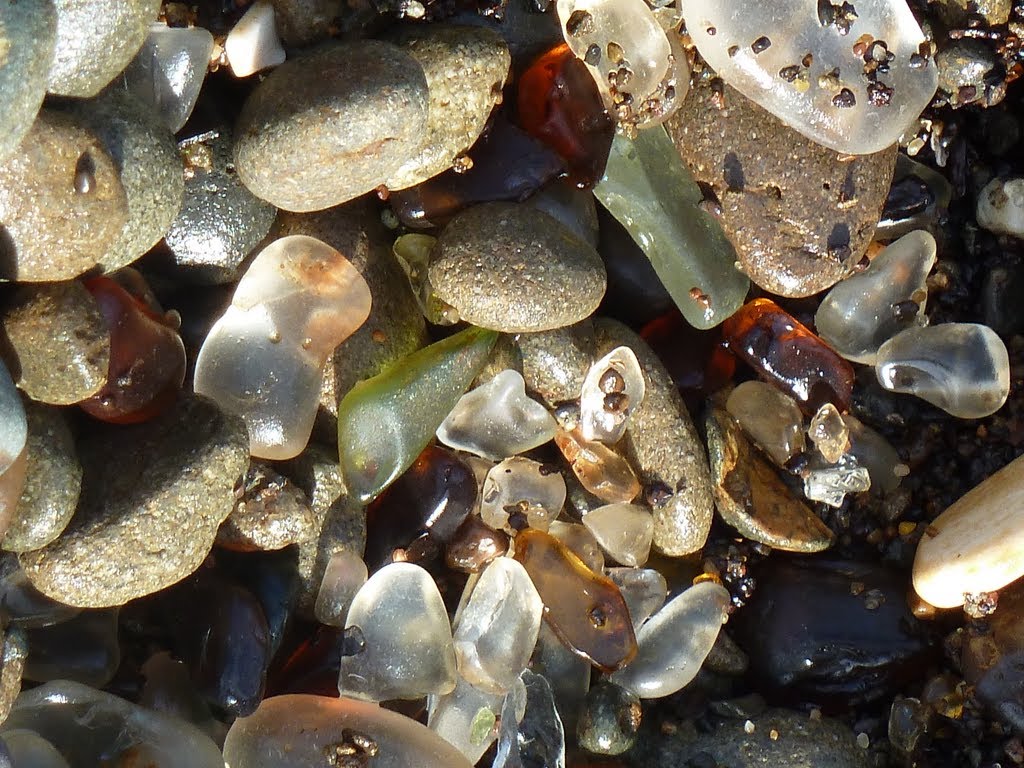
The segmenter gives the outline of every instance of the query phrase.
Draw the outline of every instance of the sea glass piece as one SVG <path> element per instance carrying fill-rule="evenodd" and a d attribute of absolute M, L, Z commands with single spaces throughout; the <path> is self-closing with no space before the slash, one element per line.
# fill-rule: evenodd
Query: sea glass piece
<path fill-rule="evenodd" d="M 804 495 L 812 501 L 819 501 L 834 507 L 840 507 L 848 494 L 868 491 L 871 486 L 870 474 L 866 468 L 861 466 L 855 457 L 845 453 L 835 465 L 824 462 L 813 462 L 801 471 L 804 484 Z"/>
<path fill-rule="evenodd" d="M 634 352 L 629 347 L 619 346 L 593 364 L 585 377 L 580 396 L 580 432 L 585 440 L 613 444 L 617 442 L 625 432 L 630 416 L 643 400 L 646 390 L 643 372 Z"/>
<path fill-rule="evenodd" d="M 988 183 L 979 194 L 976 209 L 976 216 L 979 225 L 994 233 L 1010 235 L 1019 238 L 1024 238 L 1024 178 L 997 178 Z"/>
<path fill-rule="evenodd" d="M 866 269 L 836 284 L 825 297 L 815 315 L 815 326 L 820 337 L 846 359 L 873 365 L 879 346 L 902 330 L 927 323 L 924 313 L 927 296 L 926 279 L 936 260 L 936 244 L 932 235 L 922 229 L 907 234 L 888 246 L 874 258 Z"/>
<path fill-rule="evenodd" d="M 69 620 L 49 626 L 25 629 L 29 652 L 23 670 L 23 679 L 39 682 L 58 680 L 70 680 L 94 687 L 103 687 L 112 679 L 121 661 L 121 654 L 118 638 L 118 608 L 84 610 Z"/>
<path fill-rule="evenodd" d="M 793 398 L 764 382 L 753 380 L 740 383 L 730 394 L 726 402 L 726 408 L 748 436 L 771 457 L 778 466 L 785 466 L 790 459 L 804 450 L 805 440 L 802 415 Z"/>
<path fill-rule="evenodd" d="M 490 527 L 512 533 L 526 525 L 541 530 L 546 530 L 559 513 L 565 501 L 566 493 L 565 481 L 556 469 L 527 458 L 517 456 L 505 460 L 494 466 L 488 473 L 483 485 L 480 514 L 482 521 Z"/>
<path fill-rule="evenodd" d="M 456 660 L 447 612 L 435 582 L 425 569 L 410 563 L 391 563 L 373 574 L 354 597 L 348 612 L 346 628 L 347 654 L 342 656 L 339 675 L 339 690 L 342 695 L 372 701 L 395 699 L 413 699 L 429 694 L 443 694 L 452 691 L 456 682 Z"/>
<path fill-rule="evenodd" d="M 23 766 L 27 768 L 70 768 L 70 764 L 50 742 L 44 739 L 33 731 L 26 729 L 9 730 L 3 734 L 3 743 L 6 748 L 8 755 L 0 754 L 0 765 L 4 768 L 13 768 Z"/>
<path fill-rule="evenodd" d="M 808 428 L 808 435 L 818 451 L 827 462 L 836 463 L 849 447 L 849 429 L 846 425 L 842 416 L 832 403 L 824 403 L 811 419 Z"/>
<path fill-rule="evenodd" d="M 608 568 L 606 574 L 618 587 L 627 605 L 635 630 L 639 629 L 650 617 L 664 605 L 668 591 L 667 581 L 660 571 L 649 568 L 620 568 Z"/>
<path fill-rule="evenodd" d="M 5 574 L 0 582 L 0 614 L 5 625 L 12 625 L 24 628 L 44 627 L 65 622 L 75 617 L 81 612 L 81 608 L 66 605 L 50 598 L 36 589 L 28 579 L 23 569 L 18 568 Z"/>
<path fill-rule="evenodd" d="M 669 602 L 639 629 L 637 634 L 638 652 L 636 658 L 628 665 L 611 675 L 609 680 L 645 699 L 659 698 L 670 695 L 683 688 L 693 680 L 714 644 L 723 625 L 727 619 L 731 599 L 728 590 L 713 581 L 704 581 L 689 588 Z"/>
<path fill-rule="evenodd" d="M 28 437 L 28 422 L 22 401 L 5 364 L 0 361 L 0 533 L 5 532 L 10 524 L 24 488 L 27 469 L 27 456 L 26 445 Z"/>
<path fill-rule="evenodd" d="M 274 8 L 270 0 L 256 0 L 228 34 L 224 44 L 225 53 L 235 77 L 246 77 L 266 68 L 281 64 L 287 59 L 276 29 Z"/>
<path fill-rule="evenodd" d="M 825 0 L 780 0 L 755 6 L 736 0 L 680 0 L 678 5 L 698 52 L 727 83 L 811 140 L 844 154 L 870 154 L 894 144 L 917 120 L 937 89 L 938 74 L 922 31 L 905 0 L 859 0 L 854 3 Z"/>
<path fill-rule="evenodd" d="M 428 709 L 427 726 L 447 742 L 459 750 L 470 763 L 476 764 L 497 737 L 497 722 L 506 695 L 487 692 L 473 686 L 460 677 L 454 690 L 447 694 L 433 698 Z M 518 675 L 515 682 L 519 682 Z"/>
<path fill-rule="evenodd" d="M 860 465 L 868 470 L 872 491 L 883 494 L 890 493 L 898 488 L 902 480 L 909 472 L 908 466 L 902 462 L 898 453 L 887 439 L 848 413 L 843 418 L 849 432 L 850 447 L 848 452 L 857 460 Z"/>
<path fill-rule="evenodd" d="M 900 153 L 897 157 L 892 183 L 879 221 L 875 230 L 875 240 L 890 242 L 914 230 L 933 229 L 948 209 L 953 193 L 952 185 L 941 173 Z"/>
<path fill-rule="evenodd" d="M 191 114 L 203 84 L 214 48 L 214 39 L 209 31 L 199 26 L 185 28 L 169 27 L 160 22 L 150 26 L 149 34 L 132 63 L 126 68 L 122 76 L 127 89 L 143 102 L 152 105 L 164 124 L 175 133 L 183 127 Z"/>
<path fill-rule="evenodd" d="M 490 693 L 503 694 L 509 690 L 526 667 L 536 643 L 542 617 L 543 603 L 524 567 L 511 557 L 500 557 L 491 562 L 481 573 L 453 627 L 455 650 L 460 675 L 474 686 Z"/>
<path fill-rule="evenodd" d="M 811 331 L 769 299 L 758 298 L 746 304 L 723 324 L 723 332 L 728 349 L 751 366 L 759 376 L 794 398 L 804 414 L 813 415 L 824 402 L 832 402 L 842 411 L 848 410 L 852 393 L 854 375 L 851 365 L 840 357 Z"/>
<path fill-rule="evenodd" d="M 180 719 L 142 708 L 119 697 L 74 682 L 63 680 L 48 683 L 20 694 L 16 700 L 10 715 L 0 730 L 0 737 L 6 738 L 8 732 L 21 729 L 31 730 L 47 741 L 76 768 L 80 766 L 127 765 L 157 765 L 161 768 L 223 768 L 224 761 L 216 744 L 196 727 Z"/>
<path fill-rule="evenodd" d="M 596 538 L 586 526 L 580 523 L 573 523 L 557 520 L 550 525 L 548 532 L 564 544 L 592 570 L 596 573 L 604 573 L 605 559 L 604 554 Z"/>
<path fill-rule="evenodd" d="M 559 716 L 566 728 L 574 728 L 577 721 L 591 683 L 592 667 L 588 661 L 569 650 L 553 631 L 547 622 L 542 622 L 537 645 L 530 669 L 545 678 L 551 686 Z"/>
<path fill-rule="evenodd" d="M 470 515 L 457 530 L 455 535 L 446 548 L 445 560 L 449 568 L 467 573 L 477 573 L 488 563 L 504 554 L 508 549 L 510 541 L 508 535 L 483 523 L 477 515 Z"/>
<path fill-rule="evenodd" d="M 645 564 L 649 555 L 654 531 L 654 521 L 651 512 L 647 509 L 638 505 L 625 503 L 603 505 L 583 516 L 583 524 L 590 530 L 605 552 L 615 561 L 626 566 L 641 566 Z"/>
<path fill-rule="evenodd" d="M 959 418 L 982 418 L 996 412 L 1005 402 L 1009 392 L 1010 376 L 1008 354 L 1004 343 L 992 329 L 984 325 L 965 323 L 947 323 L 934 326 L 907 329 L 883 344 L 879 349 L 876 370 L 877 379 L 887 390 L 915 395 Z"/>
<path fill-rule="evenodd" d="M 333 554 L 327 564 L 317 595 L 313 611 L 317 620 L 324 625 L 345 627 L 348 609 L 355 595 L 367 580 L 368 574 L 366 564 L 360 556 L 351 550 L 343 550 Z"/>
<path fill-rule="evenodd" d="M 655 127 L 640 132 L 633 140 L 618 134 L 613 142 L 604 177 L 595 188 L 595 196 L 627 230 L 646 255 L 662 283 L 687 321 L 696 328 L 707 329 L 716 326 L 740 308 L 749 289 L 749 278 L 737 269 L 735 250 L 712 215 L 699 206 L 704 196 L 663 128 Z"/>
<path fill-rule="evenodd" d="M 639 493 L 641 489 L 640 483 L 627 460 L 602 443 L 585 441 L 577 432 L 559 428 L 555 436 L 555 442 L 580 482 L 588 492 L 609 503 L 625 503 L 633 500 Z"/>
<path fill-rule="evenodd" d="M 509 369 L 500 372 L 489 381 L 462 396 L 455 407 L 437 430 L 437 437 L 445 445 L 497 461 L 531 450 L 551 440 L 557 427 L 556 422 L 544 406 L 527 396 L 522 375 L 514 370 Z"/>
<path fill-rule="evenodd" d="M 428 270 L 431 251 L 436 243 L 437 237 L 419 233 L 410 233 L 398 237 L 393 244 L 392 252 L 405 273 L 421 311 L 429 322 L 438 325 L 452 325 L 460 321 L 460 316 L 456 309 L 437 297 L 430 282 Z"/>
<path fill-rule="evenodd" d="M 458 750 L 425 726 L 410 718 L 369 703 L 351 699 L 298 694 L 267 698 L 253 716 L 237 719 L 226 736 L 221 764 L 236 768 L 321 768 L 349 766 L 370 766 L 378 768 L 472 768 L 472 764 Z"/>
<path fill-rule="evenodd" d="M 608 579 L 593 572 L 563 544 L 545 532 L 528 529 L 519 533 L 515 539 L 515 557 L 526 568 L 545 606 L 544 616 L 550 626 L 570 650 L 606 671 L 617 669 L 630 661 L 636 650 L 636 642 L 628 609 L 617 587 Z"/>
<path fill-rule="evenodd" d="M 216 321 L 197 355 L 194 392 L 211 397 L 223 410 L 243 417 L 249 432 L 251 455 L 278 460 L 295 457 L 307 445 L 316 413 L 325 363 L 336 347 L 362 325 L 369 313 L 372 298 L 366 282 L 347 258 L 326 243 L 306 235 L 293 235 L 277 239 L 260 252 L 241 278 L 227 311 Z"/>
<path fill-rule="evenodd" d="M 529 766 L 543 766 L 547 768 L 565 768 L 565 730 L 556 707 L 551 685 L 544 676 L 525 670 L 522 677 L 525 688 L 525 708 L 521 717 L 515 717 L 518 702 L 511 695 L 506 698 L 506 706 L 502 711 L 502 721 L 508 720 L 513 727 L 501 730 L 496 757 L 491 768 L 525 768 Z"/>
<path fill-rule="evenodd" d="M 342 472 L 350 492 L 364 503 L 377 495 L 411 465 L 484 365 L 498 334 L 492 331 L 472 327 L 406 356 L 378 375 L 360 382 L 342 399 L 338 409 L 339 452 Z"/>

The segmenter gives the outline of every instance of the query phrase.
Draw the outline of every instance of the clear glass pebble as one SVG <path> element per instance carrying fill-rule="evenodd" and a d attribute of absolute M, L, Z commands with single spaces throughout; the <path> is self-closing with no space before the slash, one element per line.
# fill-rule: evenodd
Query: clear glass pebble
<path fill-rule="evenodd" d="M 498 373 L 491 380 L 463 395 L 455 407 L 437 430 L 437 438 L 447 446 L 497 461 L 531 450 L 551 440 L 558 425 L 545 407 L 527 396 L 522 375 L 514 370 L 508 369 Z"/>
<path fill-rule="evenodd" d="M 698 52 L 727 83 L 809 139 L 844 154 L 870 154 L 892 145 L 914 125 L 938 86 L 938 73 L 923 33 L 905 0 L 858 0 L 855 4 L 816 0 L 780 0 L 754 5 L 738 0 L 679 0 L 678 6 Z"/>
<path fill-rule="evenodd" d="M 573 730 L 591 684 L 592 668 L 589 662 L 569 650 L 557 636 L 548 623 L 544 622 L 539 633 L 537 645 L 530 669 L 534 672 L 543 676 L 551 685 L 559 715 L 564 725 Z"/>
<path fill-rule="evenodd" d="M 451 325 L 460 322 L 460 316 L 456 309 L 436 296 L 430 283 L 428 271 L 430 255 L 438 238 L 432 236 L 418 233 L 409 233 L 398 237 L 391 248 L 393 253 L 406 275 L 418 304 L 424 316 L 430 323 L 438 325 Z"/>
<path fill-rule="evenodd" d="M 669 602 L 640 628 L 637 634 L 638 654 L 631 663 L 610 676 L 609 680 L 643 698 L 660 698 L 676 692 L 693 680 L 714 644 L 723 625 L 727 619 L 731 600 L 728 590 L 713 581 L 704 581 L 689 588 Z"/>
<path fill-rule="evenodd" d="M 490 563 L 477 578 L 467 601 L 456 620 L 453 630 L 456 656 L 460 675 L 477 688 L 496 694 L 504 694 L 510 689 L 525 668 L 535 647 L 543 612 L 543 603 L 527 572 L 520 563 L 508 557 L 499 557 Z"/>
<path fill-rule="evenodd" d="M 915 395 L 959 418 L 982 418 L 996 412 L 1004 403 L 1009 393 L 1010 377 L 1008 353 L 1003 341 L 991 328 L 980 324 L 946 323 L 939 325 L 905 330 L 882 345 L 878 353 L 876 372 L 879 381 L 887 390 Z"/>
<path fill-rule="evenodd" d="M 324 572 L 314 605 L 314 611 L 317 621 L 325 625 L 343 627 L 345 626 L 348 609 L 353 599 L 368 578 L 367 566 L 361 557 L 351 550 L 342 550 L 331 555 Z"/>
<path fill-rule="evenodd" d="M 620 567 L 607 569 L 606 574 L 618 587 L 627 605 L 635 630 L 639 629 L 650 617 L 664 605 L 668 591 L 667 581 L 660 571 L 648 568 L 632 568 Z"/>
<path fill-rule="evenodd" d="M 849 431 L 850 445 L 849 453 L 856 458 L 859 464 L 868 470 L 871 484 L 871 490 L 880 493 L 890 493 L 898 488 L 902 480 L 909 472 L 909 467 L 903 463 L 895 448 L 878 432 L 865 425 L 854 416 L 847 414 L 843 418 Z"/>
<path fill-rule="evenodd" d="M 617 443 L 626 430 L 631 413 L 640 405 L 646 392 L 646 387 L 643 372 L 634 352 L 629 347 L 621 346 L 611 351 L 592 365 L 585 377 L 580 396 L 580 432 L 585 440 L 611 444 Z"/>
<path fill-rule="evenodd" d="M 822 502 L 833 507 L 841 506 L 847 494 L 863 492 L 871 488 L 871 479 L 867 468 L 861 466 L 855 457 L 849 454 L 844 454 L 835 465 L 822 462 L 814 462 L 801 473 L 804 485 L 804 494 L 809 500 Z"/>
<path fill-rule="evenodd" d="M 604 573 L 605 561 L 604 553 L 595 537 L 587 527 L 580 523 L 573 523 L 557 520 L 550 524 L 548 532 L 564 544 L 592 570 L 596 573 Z"/>
<path fill-rule="evenodd" d="M 551 685 L 544 677 L 526 669 L 521 676 L 525 687 L 525 710 L 520 718 L 510 718 L 519 727 L 500 731 L 496 758 L 491 768 L 524 768 L 528 766 L 543 766 L 547 768 L 565 768 L 565 731 L 556 707 Z M 517 702 L 511 700 L 509 707 L 511 711 Z"/>
<path fill-rule="evenodd" d="M 338 686 L 342 695 L 372 701 L 395 699 L 413 699 L 430 694 L 448 694 L 456 685 L 456 659 L 447 611 L 434 580 L 425 569 L 410 563 L 392 563 L 378 570 L 356 594 L 349 609 L 345 630 L 349 646 L 341 659 Z"/>
<path fill-rule="evenodd" d="M 512 533 L 524 524 L 539 530 L 546 530 L 562 509 L 566 495 L 565 481 L 557 470 L 527 458 L 516 456 L 505 460 L 494 466 L 488 473 L 482 488 L 480 515 L 484 523 L 490 527 Z"/>
<path fill-rule="evenodd" d="M 585 441 L 577 432 L 560 429 L 555 434 L 555 442 L 583 487 L 590 493 L 609 503 L 624 503 L 632 501 L 640 492 L 641 488 L 639 480 L 627 460 L 602 443 Z"/>
<path fill-rule="evenodd" d="M 224 46 L 228 61 L 236 77 L 246 77 L 266 68 L 282 64 L 286 58 L 285 51 L 281 44 L 276 28 L 274 7 L 269 0 L 256 0 L 228 34 Z"/>
<path fill-rule="evenodd" d="M 808 435 L 818 451 L 829 463 L 836 463 L 849 447 L 849 431 L 842 416 L 834 405 L 830 403 L 824 403 L 811 419 L 807 431 Z"/>
<path fill-rule="evenodd" d="M 248 429 L 252 456 L 278 460 L 295 457 L 307 445 L 316 413 L 325 363 L 336 347 L 362 325 L 369 313 L 372 298 L 365 280 L 344 256 L 322 241 L 300 234 L 277 239 L 259 253 L 239 282 L 229 308 L 214 325 L 202 345 L 196 361 L 195 392 L 212 398 L 223 410 L 243 417 Z"/>
<path fill-rule="evenodd" d="M 909 233 L 889 245 L 873 259 L 866 269 L 836 284 L 825 297 L 815 314 L 815 327 L 820 336 L 842 356 L 852 361 L 873 364 L 880 346 L 901 331 L 928 322 L 924 314 L 927 297 L 927 277 L 936 261 L 936 244 L 932 235 L 922 229 Z"/>
<path fill-rule="evenodd" d="M 654 522 L 651 512 L 647 509 L 636 504 L 621 503 L 601 506 L 589 512 L 583 519 L 583 524 L 589 529 L 606 553 L 614 560 L 624 566 L 641 566 L 645 564 L 649 555 L 653 537 Z"/>
<path fill-rule="evenodd" d="M 805 437 L 802 413 L 793 399 L 768 383 L 752 380 L 739 384 L 730 394 L 726 403 L 726 409 L 748 436 L 772 458 L 776 465 L 783 466 L 794 456 L 802 452 L 805 447 Z"/>
<path fill-rule="evenodd" d="M 13 517 L 25 484 L 28 458 L 26 448 L 28 437 L 28 421 L 20 395 L 5 365 L 0 362 L 0 534 L 6 531 Z"/>
<path fill-rule="evenodd" d="M 979 225 L 994 233 L 1011 235 L 1020 238 L 1024 238 L 1024 178 L 996 178 L 987 184 L 979 194 L 976 209 L 976 216 Z"/>
<path fill-rule="evenodd" d="M 477 763 L 497 737 L 497 722 L 506 695 L 486 692 L 471 685 L 460 677 L 454 690 L 442 696 L 431 697 L 428 709 L 427 726 L 463 754 L 470 763 Z M 517 675 L 515 682 L 520 683 Z"/>
<path fill-rule="evenodd" d="M 6 763 L 0 757 L 0 766 L 15 768 L 71 768 L 70 764 L 52 744 L 30 729 L 17 729 L 3 733 L 3 743 L 6 747 L 11 759 L 11 763 Z"/>

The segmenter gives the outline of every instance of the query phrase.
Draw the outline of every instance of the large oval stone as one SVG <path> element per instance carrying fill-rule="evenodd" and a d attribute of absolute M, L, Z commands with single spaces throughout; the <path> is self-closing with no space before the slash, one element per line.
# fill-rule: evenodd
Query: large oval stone
<path fill-rule="evenodd" d="M 0 103 L 4 104 L 0 119 L 0 162 L 12 153 L 31 126 L 45 95 L 48 75 L 52 59 L 57 26 L 56 10 L 52 0 L 28 0 L 27 2 L 3 3 L 0 7 L 0 47 L 5 52 L 0 65 Z"/>

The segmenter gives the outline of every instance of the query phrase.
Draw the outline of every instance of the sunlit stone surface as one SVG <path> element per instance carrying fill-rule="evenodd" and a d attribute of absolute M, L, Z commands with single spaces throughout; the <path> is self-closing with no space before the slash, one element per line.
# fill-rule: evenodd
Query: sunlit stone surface
<path fill-rule="evenodd" d="M 627 605 L 636 630 L 664 605 L 668 591 L 667 580 L 658 570 L 647 568 L 609 568 L 606 574 L 619 588 Z"/>
<path fill-rule="evenodd" d="M 808 429 L 808 435 L 820 454 L 828 463 L 836 463 L 847 450 L 849 446 L 849 430 L 837 408 L 830 403 L 825 403 L 815 414 L 811 419 Z"/>
<path fill-rule="evenodd" d="M 480 515 L 485 524 L 496 529 L 503 529 L 510 533 L 525 524 L 541 530 L 546 530 L 562 508 L 566 495 L 565 481 L 556 469 L 518 455 L 501 462 L 493 467 L 487 474 L 482 489 Z"/>
<path fill-rule="evenodd" d="M 888 246 L 872 260 L 868 268 L 836 284 L 825 297 L 815 315 L 815 327 L 820 336 L 845 358 L 858 362 L 874 364 L 879 346 L 902 330 L 927 323 L 924 313 L 927 296 L 926 279 L 936 260 L 936 244 L 932 235 L 921 229 L 906 235 Z"/>
<path fill-rule="evenodd" d="M 634 352 L 629 347 L 621 346 L 611 351 L 592 365 L 585 377 L 580 396 L 580 431 L 585 440 L 612 444 L 618 441 L 625 432 L 631 414 L 643 400 L 646 390 L 643 372 Z"/>
<path fill-rule="evenodd" d="M 752 5 L 738 0 L 679 0 L 678 4 L 699 53 L 725 81 L 809 139 L 844 154 L 868 154 L 892 145 L 917 119 L 936 91 L 939 76 L 922 32 L 905 0 L 859 0 L 849 3 L 809 0 L 776 0 Z"/>
<path fill-rule="evenodd" d="M 432 693 L 442 694 L 450 692 L 456 684 L 456 660 L 447 612 L 435 582 L 426 570 L 410 563 L 392 563 L 377 571 L 356 594 L 349 609 L 345 632 L 348 640 L 345 651 L 353 654 L 341 656 L 339 688 L 342 695 L 373 701 L 401 698 L 412 699 Z"/>
<path fill-rule="evenodd" d="M 546 408 L 526 395 L 523 377 L 517 371 L 509 369 L 500 372 L 489 381 L 464 395 L 437 430 L 437 437 L 445 445 L 494 460 L 501 460 L 540 446 L 553 438 L 557 424 Z"/>
<path fill-rule="evenodd" d="M 751 380 L 739 384 L 730 394 L 726 403 L 726 409 L 738 422 L 746 434 L 766 452 L 778 466 L 783 466 L 794 456 L 804 450 L 805 442 L 802 413 L 794 400 L 771 385 L 761 381 Z"/>
<path fill-rule="evenodd" d="M 725 587 L 710 581 L 705 581 L 689 588 L 667 604 L 640 628 L 637 634 L 638 654 L 632 662 L 610 676 L 610 680 L 642 698 L 660 698 L 676 692 L 693 680 L 711 649 L 728 615 L 730 596 Z"/>
<path fill-rule="evenodd" d="M 453 630 L 456 656 L 460 675 L 473 685 L 488 692 L 503 694 L 509 690 L 527 665 L 536 643 L 544 606 L 528 574 L 521 564 L 508 557 L 499 557 L 487 566 L 476 581 L 468 600 L 458 616 Z"/>
<path fill-rule="evenodd" d="M 1024 178 L 997 178 L 988 183 L 978 195 L 976 213 L 978 224 L 994 233 L 1012 235 L 1019 238 L 1024 237 Z"/>
<path fill-rule="evenodd" d="M 648 509 L 634 504 L 611 504 L 594 509 L 584 516 L 583 523 L 593 534 L 603 549 L 614 561 L 627 566 L 640 566 L 647 562 L 652 542 L 654 525 L 653 517 Z"/>
<path fill-rule="evenodd" d="M 314 612 L 318 622 L 332 626 L 345 626 L 348 609 L 354 597 L 368 578 L 367 566 L 360 556 L 351 550 L 343 550 L 333 554 L 327 564 L 314 606 Z"/>
<path fill-rule="evenodd" d="M 211 397 L 223 410 L 243 417 L 249 432 L 251 454 L 260 458 L 283 459 L 295 457 L 307 444 L 318 405 L 324 365 L 329 355 L 368 318 L 371 302 L 370 290 L 360 274 L 344 256 L 323 242 L 301 234 L 277 239 L 259 253 L 238 284 L 230 307 L 212 328 L 197 355 L 194 392 Z"/>
<path fill-rule="evenodd" d="M 238 77 L 246 77 L 267 67 L 279 65 L 285 61 L 286 56 L 276 30 L 274 8 L 269 0 L 257 0 L 246 12 L 227 36 L 224 46 L 232 71 Z"/>
<path fill-rule="evenodd" d="M 879 348 L 876 369 L 877 379 L 887 390 L 915 395 L 959 418 L 982 418 L 995 412 L 1004 404 L 1009 392 L 1010 376 L 1008 354 L 1004 343 L 992 329 L 981 324 L 948 323 L 933 326 L 906 330 L 889 340 Z"/>

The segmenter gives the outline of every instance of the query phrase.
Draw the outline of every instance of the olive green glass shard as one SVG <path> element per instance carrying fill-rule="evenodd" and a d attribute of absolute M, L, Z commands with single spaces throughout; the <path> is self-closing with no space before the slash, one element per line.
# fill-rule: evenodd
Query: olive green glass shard
<path fill-rule="evenodd" d="M 594 190 L 596 197 L 627 230 L 649 259 L 657 275 L 688 322 L 699 330 L 714 327 L 730 316 L 741 306 L 749 288 L 749 278 L 735 267 L 736 252 L 714 217 L 700 207 L 703 195 L 664 129 L 659 126 L 641 131 L 632 141 L 621 134 L 614 138 L 604 177 Z"/>
<path fill-rule="evenodd" d="M 349 491 L 365 503 L 372 499 L 407 469 L 433 437 L 435 432 L 481 370 L 497 337 L 496 332 L 472 327 L 404 357 L 378 376 L 359 382 L 342 400 L 338 410 L 338 437 L 340 466 Z"/>

